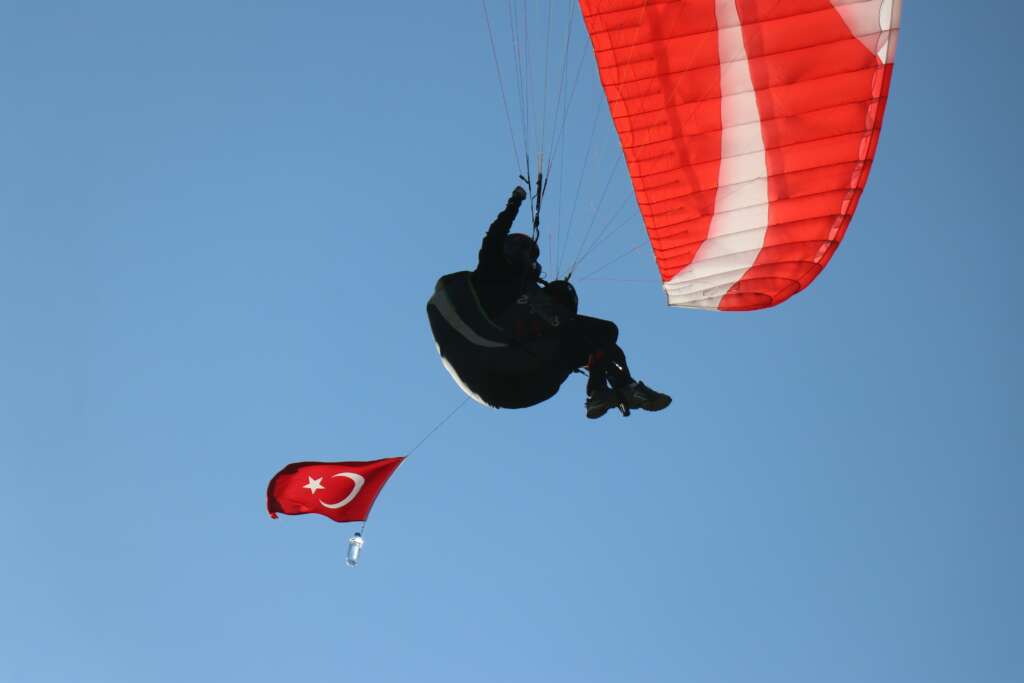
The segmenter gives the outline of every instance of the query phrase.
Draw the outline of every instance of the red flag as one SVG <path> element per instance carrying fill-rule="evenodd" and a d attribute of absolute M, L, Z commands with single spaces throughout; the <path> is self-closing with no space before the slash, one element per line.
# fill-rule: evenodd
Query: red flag
<path fill-rule="evenodd" d="M 271 517 L 276 518 L 278 512 L 291 515 L 311 513 L 322 514 L 338 522 L 365 521 L 380 490 L 405 457 L 393 457 L 372 461 L 336 462 L 302 462 L 289 464 L 272 478 L 267 488 L 267 507 Z"/>

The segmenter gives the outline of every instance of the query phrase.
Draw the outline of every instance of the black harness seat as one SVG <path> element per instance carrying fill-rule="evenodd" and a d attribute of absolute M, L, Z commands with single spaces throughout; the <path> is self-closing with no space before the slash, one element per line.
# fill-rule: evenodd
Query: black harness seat
<path fill-rule="evenodd" d="M 442 276 L 438 281 L 433 295 L 427 303 L 427 312 L 435 342 L 443 364 L 459 387 L 469 396 L 481 404 L 496 408 L 524 408 L 546 400 L 555 394 L 573 369 L 559 354 L 560 338 L 555 332 L 520 338 L 509 331 L 538 326 L 526 295 L 501 316 L 501 325 L 489 317 L 481 305 L 468 270 Z"/>

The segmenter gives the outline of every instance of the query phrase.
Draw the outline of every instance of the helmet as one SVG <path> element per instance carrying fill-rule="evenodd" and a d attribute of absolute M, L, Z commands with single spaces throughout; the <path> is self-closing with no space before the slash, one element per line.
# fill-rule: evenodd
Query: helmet
<path fill-rule="evenodd" d="M 520 266 L 524 269 L 539 275 L 540 267 L 537 261 L 540 252 L 537 243 L 528 235 L 521 233 L 513 233 L 506 236 L 503 245 L 503 251 L 506 261 L 511 264 Z"/>
<path fill-rule="evenodd" d="M 578 296 L 574 287 L 568 280 L 555 280 L 546 284 L 543 291 L 553 302 L 569 310 L 574 314 L 578 311 Z"/>

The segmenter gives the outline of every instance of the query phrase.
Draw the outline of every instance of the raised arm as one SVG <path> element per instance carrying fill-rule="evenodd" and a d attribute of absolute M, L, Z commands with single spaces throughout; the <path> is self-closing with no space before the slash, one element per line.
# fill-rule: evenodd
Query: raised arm
<path fill-rule="evenodd" d="M 484 238 L 479 252 L 478 271 L 491 269 L 495 267 L 501 269 L 504 261 L 503 246 L 505 238 L 510 231 L 521 204 L 527 195 L 522 187 L 517 186 L 513 191 L 505 207 L 491 224 Z"/>

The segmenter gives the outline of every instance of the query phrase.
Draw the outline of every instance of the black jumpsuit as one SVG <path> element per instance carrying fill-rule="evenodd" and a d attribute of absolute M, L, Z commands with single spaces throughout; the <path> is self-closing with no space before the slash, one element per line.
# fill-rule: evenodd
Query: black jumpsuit
<path fill-rule="evenodd" d="M 518 341 L 528 343 L 531 338 L 556 336 L 559 343 L 547 369 L 534 379 L 548 384 L 556 377 L 564 378 L 570 373 L 585 366 L 589 368 L 588 395 L 610 383 L 614 388 L 631 381 L 624 353 L 617 344 L 618 328 L 613 322 L 581 315 L 554 305 L 559 324 L 553 328 L 549 316 L 540 317 L 523 313 L 509 315 L 525 297 L 543 302 L 544 297 L 537 273 L 518 264 L 512 264 L 504 257 L 504 243 L 518 212 L 520 202 L 512 198 L 490 226 L 482 242 L 477 267 L 470 276 L 481 306 L 490 318 L 502 325 Z"/>

